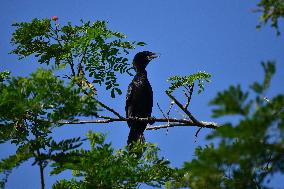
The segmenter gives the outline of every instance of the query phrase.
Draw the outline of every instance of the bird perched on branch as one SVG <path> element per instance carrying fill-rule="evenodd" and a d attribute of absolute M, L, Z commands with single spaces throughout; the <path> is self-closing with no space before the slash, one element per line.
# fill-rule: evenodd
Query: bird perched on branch
<path fill-rule="evenodd" d="M 151 117 L 152 110 L 153 104 L 153 93 L 152 88 L 148 80 L 147 75 L 146 68 L 150 61 L 159 56 L 155 53 L 147 51 L 143 51 L 136 54 L 133 60 L 133 66 L 136 72 L 134 78 L 130 84 L 129 83 L 126 99 L 126 104 L 125 109 L 127 118 L 131 117 L 135 118 L 144 118 Z M 130 131 L 127 142 L 129 147 L 133 142 L 141 141 L 143 144 L 145 141 L 144 135 L 143 133 L 147 126 L 147 122 L 135 121 L 127 121 L 129 128 L 130 126 Z"/>

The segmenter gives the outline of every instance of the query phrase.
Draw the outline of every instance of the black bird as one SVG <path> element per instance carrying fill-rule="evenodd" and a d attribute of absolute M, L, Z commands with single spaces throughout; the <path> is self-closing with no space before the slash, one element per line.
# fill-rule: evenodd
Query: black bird
<path fill-rule="evenodd" d="M 152 88 L 148 80 L 147 75 L 146 68 L 149 62 L 153 59 L 159 56 L 155 53 L 147 51 L 143 51 L 136 54 L 133 60 L 133 66 L 136 72 L 134 78 L 130 84 L 129 83 L 126 99 L 126 104 L 125 109 L 126 113 L 126 117 L 135 117 L 142 118 L 151 117 L 152 110 L 153 104 L 153 93 Z M 143 133 L 146 128 L 147 122 L 131 121 L 127 121 L 129 128 L 130 126 L 130 131 L 127 142 L 129 147 L 133 142 L 137 142 L 139 140 L 144 143 L 145 139 Z"/>

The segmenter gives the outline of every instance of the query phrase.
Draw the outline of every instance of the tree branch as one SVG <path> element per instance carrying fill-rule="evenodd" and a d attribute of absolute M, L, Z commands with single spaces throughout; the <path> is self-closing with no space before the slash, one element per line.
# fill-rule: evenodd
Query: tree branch
<path fill-rule="evenodd" d="M 186 113 L 193 122 L 198 125 L 199 123 L 199 122 L 186 108 L 173 96 L 167 91 L 166 92 L 166 93 L 169 97 L 170 98 L 175 102 L 180 109 L 184 111 L 184 113 Z"/>
<path fill-rule="evenodd" d="M 132 121 L 151 122 L 167 122 L 171 124 L 160 125 L 154 126 L 150 126 L 145 129 L 148 130 L 155 130 L 159 129 L 172 127 L 179 126 L 195 126 L 203 128 L 208 128 L 215 129 L 221 126 L 216 123 L 212 122 L 208 122 L 202 121 L 194 122 L 191 120 L 184 119 L 168 118 L 156 118 L 152 117 L 144 118 L 123 118 L 125 117 L 118 118 L 114 118 L 102 116 L 101 117 L 106 119 L 92 120 L 88 120 L 74 121 L 68 122 L 70 121 L 62 122 L 58 123 L 61 124 L 83 124 L 98 123 L 102 123 L 121 122 Z"/>
<path fill-rule="evenodd" d="M 111 112 L 119 118 L 123 119 L 122 118 L 124 117 L 122 116 L 116 111 L 108 106 L 102 102 L 100 101 L 96 98 L 97 103 L 102 107 Z M 84 79 L 84 80 L 90 89 L 92 90 L 93 94 L 96 94 L 96 90 L 92 83 L 91 83 L 86 79 Z M 87 96 L 89 94 L 85 91 L 84 91 Z"/>
<path fill-rule="evenodd" d="M 102 102 L 100 101 L 96 98 L 97 103 L 102 107 L 111 112 L 115 115 L 120 118 L 123 118 L 118 112 L 106 105 Z M 84 76 L 82 79 L 82 80 L 90 89 L 92 91 L 93 95 L 97 92 L 93 84 L 88 81 Z M 73 65 L 75 64 L 71 64 L 71 61 L 70 63 L 71 68 L 72 70 L 72 74 L 74 78 L 76 76 Z M 80 69 L 84 69 L 81 66 L 81 62 L 80 61 L 78 69 L 78 74 L 80 71 Z M 83 90 L 83 91 L 86 95 L 90 95 L 87 91 Z M 79 86 L 80 87 L 83 89 L 82 85 L 81 83 L 77 83 Z"/>
<path fill-rule="evenodd" d="M 40 159 L 38 163 L 40 170 L 40 175 L 41 189 L 44 189 L 45 188 L 44 173 L 44 166 L 42 160 Z M 41 154 L 38 148 L 36 151 L 37 152 L 36 155 L 39 159 L 41 155 Z"/>
<path fill-rule="evenodd" d="M 57 37 L 49 36 L 51 37 L 57 41 L 61 48 L 62 48 L 64 47 L 59 38 L 57 25 L 55 31 L 50 25 L 50 29 L 56 36 Z M 73 63 L 72 52 L 70 56 L 68 56 L 67 60 L 68 58 L 68 62 L 70 66 L 71 70 L 73 76 L 75 76 L 74 62 Z"/>
<path fill-rule="evenodd" d="M 190 87 L 189 92 L 188 90 L 189 94 L 189 96 L 186 92 L 185 95 L 187 99 L 187 101 L 185 105 L 184 104 L 184 109 L 187 109 L 190 103 L 192 97 L 194 86 L 194 82 Z"/>
<path fill-rule="evenodd" d="M 96 98 L 97 103 L 101 106 L 107 110 L 111 112 L 118 117 L 118 118 L 123 119 L 123 118 L 118 112 L 111 108 L 106 105 L 97 99 Z"/>
<path fill-rule="evenodd" d="M 169 124 L 165 124 L 153 126 L 148 126 L 147 125 L 146 130 L 154 130 L 163 129 L 167 129 L 171 127 L 184 126 L 191 126 L 184 123 L 171 123 Z"/>

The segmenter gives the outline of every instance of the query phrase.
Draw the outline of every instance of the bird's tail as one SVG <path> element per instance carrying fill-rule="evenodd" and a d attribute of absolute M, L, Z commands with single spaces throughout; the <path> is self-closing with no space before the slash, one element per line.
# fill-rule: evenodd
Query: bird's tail
<path fill-rule="evenodd" d="M 128 136 L 127 145 L 130 146 L 134 143 L 138 142 L 138 141 L 142 143 L 145 143 L 144 132 L 144 131 L 146 127 L 146 125 L 145 127 L 143 122 L 143 125 L 137 125 L 140 123 L 136 124 L 130 127 L 130 131 Z"/>

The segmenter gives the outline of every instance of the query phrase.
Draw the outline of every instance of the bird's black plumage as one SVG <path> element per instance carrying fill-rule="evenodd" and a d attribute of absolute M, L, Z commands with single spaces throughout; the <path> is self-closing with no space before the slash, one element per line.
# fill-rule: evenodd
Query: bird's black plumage
<path fill-rule="evenodd" d="M 126 117 L 135 117 L 142 118 L 151 117 L 152 110 L 153 104 L 153 93 L 152 88 L 148 80 L 147 75 L 146 68 L 149 62 L 158 56 L 156 54 L 148 51 L 144 51 L 136 54 L 133 60 L 133 65 L 135 69 L 136 73 L 131 83 L 129 84 L 126 99 L 126 104 L 125 109 L 126 113 Z M 130 131 L 127 142 L 128 146 L 137 141 L 140 140 L 143 142 L 145 141 L 143 132 L 146 128 L 147 122 L 131 121 L 127 121 L 129 128 L 130 126 Z"/>

